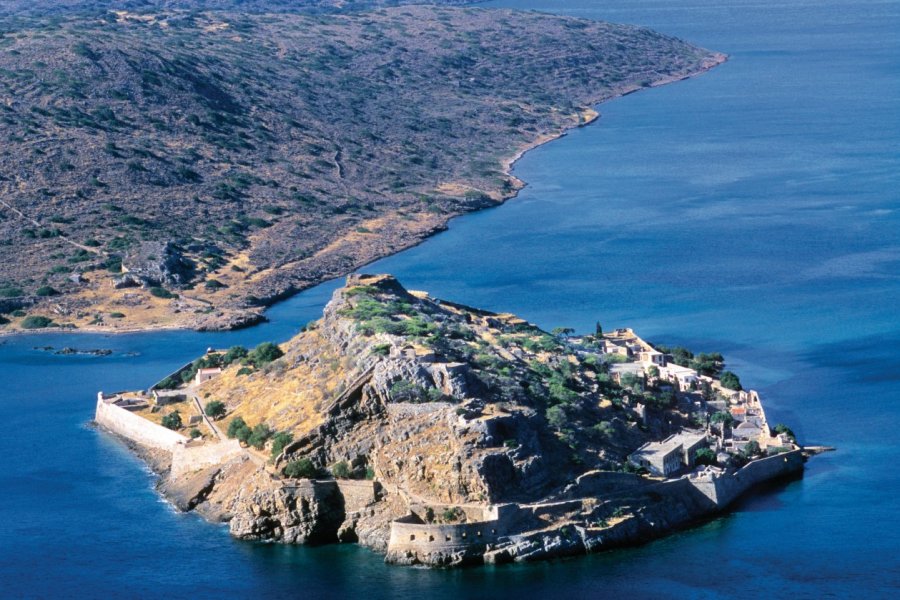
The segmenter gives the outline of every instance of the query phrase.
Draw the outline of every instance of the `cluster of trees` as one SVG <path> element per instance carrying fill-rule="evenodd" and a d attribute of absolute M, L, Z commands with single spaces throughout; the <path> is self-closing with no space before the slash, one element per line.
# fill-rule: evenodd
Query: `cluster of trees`
<path fill-rule="evenodd" d="M 326 475 L 328 474 L 319 468 L 308 458 L 302 458 L 297 460 L 289 462 L 283 470 L 284 477 L 299 478 L 312 479 Z M 354 473 L 350 465 L 345 461 L 339 461 L 332 466 L 330 470 L 332 476 L 336 479 L 350 479 L 354 477 Z M 374 477 L 374 473 L 368 468 L 366 472 L 366 477 L 370 479 Z"/>
<path fill-rule="evenodd" d="M 724 388 L 735 390 L 738 391 L 742 390 L 742 388 L 739 377 L 734 373 L 730 371 L 724 371 L 721 375 L 720 382 Z"/>
<path fill-rule="evenodd" d="M 678 365 L 694 369 L 701 374 L 715 377 L 720 373 L 724 365 L 724 358 L 721 353 L 716 352 L 695 354 L 686 348 L 682 347 L 670 347 L 662 345 L 655 345 L 656 349 L 661 352 L 672 356 L 674 362 Z"/>
<path fill-rule="evenodd" d="M 390 391 L 392 400 L 399 402 L 411 402 L 416 403 L 435 402 L 441 400 L 443 393 L 435 387 L 424 387 L 415 383 L 404 380 L 399 380 L 392 384 Z"/>
<path fill-rule="evenodd" d="M 229 438 L 236 439 L 261 451 L 271 439 L 271 455 L 273 459 L 277 457 L 287 445 L 293 441 L 293 435 L 288 432 L 276 432 L 263 422 L 251 428 L 242 417 L 236 416 L 229 424 L 226 434 Z"/>
<path fill-rule="evenodd" d="M 246 367 L 260 368 L 283 356 L 283 351 L 275 344 L 271 342 L 263 342 L 251 350 L 239 345 L 231 347 L 224 353 L 215 353 L 207 354 L 197 359 L 186 369 L 181 372 L 179 376 L 169 376 L 157 385 L 157 389 L 174 389 L 193 380 L 199 370 L 206 368 L 224 368 L 238 361 Z"/>

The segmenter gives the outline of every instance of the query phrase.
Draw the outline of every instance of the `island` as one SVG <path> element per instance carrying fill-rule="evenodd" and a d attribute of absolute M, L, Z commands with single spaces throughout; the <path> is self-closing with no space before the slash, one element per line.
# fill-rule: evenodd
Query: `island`
<path fill-rule="evenodd" d="M 723 356 L 650 344 L 629 328 L 578 335 L 565 326 L 548 332 L 514 315 L 489 312 L 405 289 L 393 276 L 350 275 L 325 308 L 323 317 L 284 344 L 265 343 L 255 348 L 212 349 L 146 390 L 97 394 L 96 424 L 128 442 L 159 473 L 159 490 L 181 510 L 194 511 L 213 522 L 226 522 L 235 538 L 296 544 L 358 543 L 384 555 L 389 564 L 443 566 L 537 560 L 588 553 L 648 541 L 722 512 L 756 484 L 800 474 L 812 449 L 802 447 L 789 427 L 770 424 L 758 393 L 743 388 L 737 375 L 725 369 Z"/>

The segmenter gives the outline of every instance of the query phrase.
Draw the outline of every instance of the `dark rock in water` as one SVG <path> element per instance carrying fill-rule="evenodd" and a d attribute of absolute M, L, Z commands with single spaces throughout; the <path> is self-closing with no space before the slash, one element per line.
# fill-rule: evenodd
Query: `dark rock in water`
<path fill-rule="evenodd" d="M 85 350 L 69 347 L 65 347 L 61 349 L 57 349 L 52 346 L 40 346 L 33 349 L 37 350 L 51 352 L 56 355 L 80 355 L 103 356 L 108 356 L 113 354 L 113 351 L 109 349 L 91 349 Z"/>

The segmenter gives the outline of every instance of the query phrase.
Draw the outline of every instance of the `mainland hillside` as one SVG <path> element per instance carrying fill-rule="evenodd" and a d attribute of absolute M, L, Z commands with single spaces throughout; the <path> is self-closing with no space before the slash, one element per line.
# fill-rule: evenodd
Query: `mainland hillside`
<path fill-rule="evenodd" d="M 226 329 L 258 320 L 260 306 L 414 244 L 444 226 L 451 216 L 497 204 L 522 185 L 508 174 L 509 163 L 520 151 L 594 118 L 591 106 L 612 96 L 700 72 L 724 58 L 647 29 L 514 11 L 406 6 L 352 14 L 235 14 L 224 12 L 104 12 L 97 15 L 0 18 L 0 323 L 0 328 L 35 328 L 58 325 L 111 330 L 168 326 Z"/>
<path fill-rule="evenodd" d="M 413 4 L 445 5 L 449 6 L 475 3 L 479 0 L 284 0 L 5 0 L 0 6 L 0 15 L 20 16 L 27 15 L 53 15 L 102 13 L 108 11 L 150 12 L 164 10 L 188 10 L 192 11 L 223 10 L 262 13 L 284 12 L 307 13 L 340 12 L 351 12 L 390 6 Z"/>

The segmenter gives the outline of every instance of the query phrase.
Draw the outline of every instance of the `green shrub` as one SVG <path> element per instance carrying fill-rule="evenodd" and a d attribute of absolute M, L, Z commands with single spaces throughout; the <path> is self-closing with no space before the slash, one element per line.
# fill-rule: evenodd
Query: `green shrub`
<path fill-rule="evenodd" d="M 303 458 L 296 461 L 293 461 L 287 464 L 283 471 L 284 475 L 289 478 L 300 478 L 311 479 L 316 477 L 318 473 L 318 470 L 309 458 Z"/>
<path fill-rule="evenodd" d="M 246 367 L 242 367 L 237 371 L 237 375 L 240 376 L 248 375 L 252 373 L 253 373 L 253 369 L 245 366 Z"/>
<path fill-rule="evenodd" d="M 246 358 L 247 362 L 259 368 L 283 356 L 283 352 L 276 344 L 269 342 L 263 342 L 251 351 Z"/>
<path fill-rule="evenodd" d="M 164 299 L 170 299 L 177 298 L 177 295 L 162 287 L 150 287 L 150 294 L 156 297 Z"/>
<path fill-rule="evenodd" d="M 279 432 L 273 436 L 271 449 L 272 459 L 276 458 L 293 440 L 292 434 L 288 432 Z"/>
<path fill-rule="evenodd" d="M 262 450 L 266 442 L 273 434 L 272 430 L 264 423 L 260 423 L 253 428 L 251 434 L 247 440 L 247 443 L 258 450 Z"/>
<path fill-rule="evenodd" d="M 226 407 L 224 403 L 220 401 L 214 400 L 207 403 L 205 407 L 204 411 L 206 415 L 213 419 L 218 419 L 224 416 L 226 412 Z"/>
<path fill-rule="evenodd" d="M 18 310 L 15 310 L 10 314 L 14 317 L 25 317 L 27 313 L 20 309 L 16 309 Z"/>
<path fill-rule="evenodd" d="M 0 289 L 0 297 L 8 298 L 24 296 L 23 290 L 19 288 L 13 287 L 4 287 Z"/>
<path fill-rule="evenodd" d="M 722 386 L 728 389 L 739 391 L 743 389 L 742 388 L 739 378 L 735 373 L 728 371 L 724 371 L 720 378 L 720 382 Z"/>
<path fill-rule="evenodd" d="M 162 418 L 161 425 L 172 430 L 176 430 L 181 428 L 183 424 L 181 416 L 178 410 L 175 410 Z"/>
<path fill-rule="evenodd" d="M 54 324 L 52 319 L 42 316 L 34 316 L 25 317 L 21 323 L 21 327 L 24 329 L 40 329 L 49 327 Z"/>
<path fill-rule="evenodd" d="M 553 406 L 546 410 L 546 417 L 549 425 L 557 429 L 563 428 L 568 423 L 568 418 L 564 409 L 560 406 Z"/>
<path fill-rule="evenodd" d="M 720 423 L 725 425 L 730 426 L 734 424 L 735 420 L 733 416 L 730 412 L 726 411 L 720 411 L 713 414 L 710 419 L 712 423 Z"/>
<path fill-rule="evenodd" d="M 112 312 L 108 315 L 112 318 L 118 319 L 125 318 L 126 314 L 119 312 Z"/>
<path fill-rule="evenodd" d="M 391 344 L 379 344 L 372 347 L 371 352 L 373 355 L 382 356 L 387 356 L 390 352 Z"/>
<path fill-rule="evenodd" d="M 196 439 L 202 437 L 202 435 L 201 431 L 197 428 L 193 428 L 190 432 L 190 436 L 192 439 Z"/>
<path fill-rule="evenodd" d="M 49 286 L 42 286 L 37 289 L 35 293 L 39 296 L 44 297 L 56 296 L 60 293 L 53 288 Z"/>
<path fill-rule="evenodd" d="M 787 426 L 783 424 L 779 423 L 774 428 L 774 432 L 777 434 L 784 434 L 790 441 L 796 442 L 796 438 L 795 434 L 792 429 Z"/>
<path fill-rule="evenodd" d="M 236 417 L 230 422 L 226 433 L 229 438 L 236 439 L 246 443 L 252 434 L 252 431 L 241 416 Z"/>
<path fill-rule="evenodd" d="M 700 448 L 695 455 L 695 465 L 716 465 L 717 463 L 716 453 L 709 448 Z"/>
<path fill-rule="evenodd" d="M 237 345 L 228 349 L 224 355 L 222 355 L 222 361 L 223 365 L 228 365 L 247 356 L 248 352 L 245 347 Z"/>
<path fill-rule="evenodd" d="M 340 461 L 332 466 L 331 471 L 333 476 L 337 479 L 349 479 L 352 475 L 352 471 L 348 463 L 344 461 Z"/>

